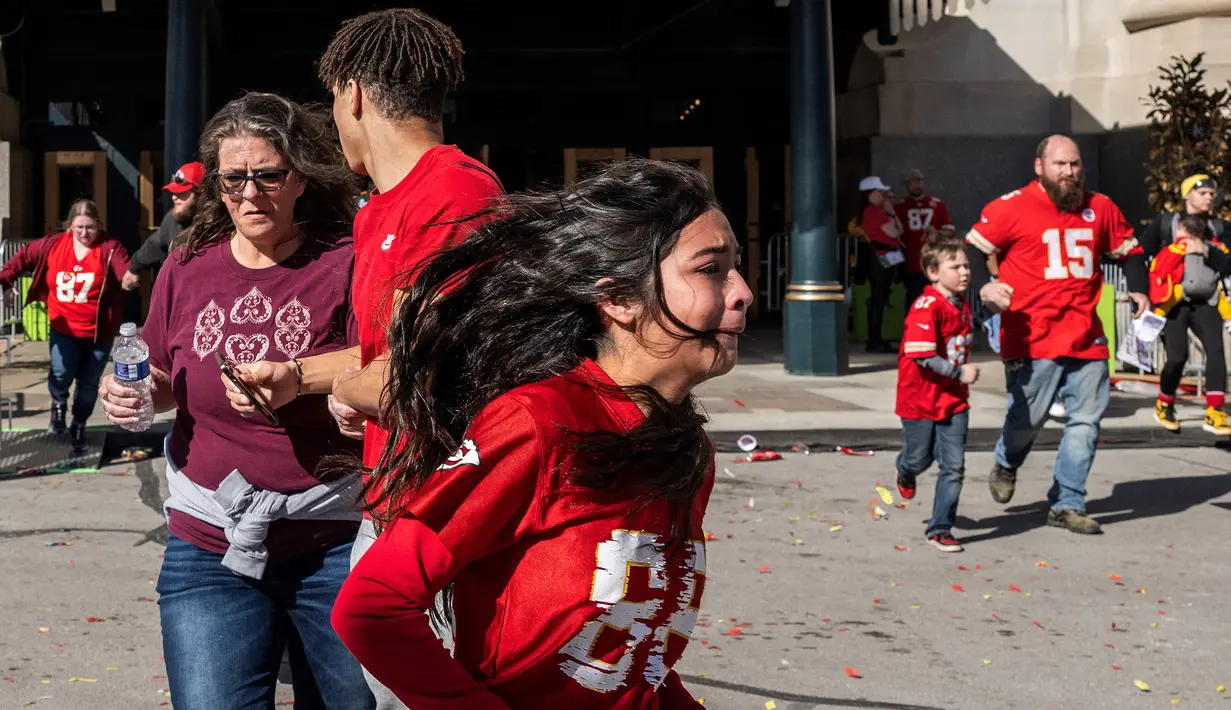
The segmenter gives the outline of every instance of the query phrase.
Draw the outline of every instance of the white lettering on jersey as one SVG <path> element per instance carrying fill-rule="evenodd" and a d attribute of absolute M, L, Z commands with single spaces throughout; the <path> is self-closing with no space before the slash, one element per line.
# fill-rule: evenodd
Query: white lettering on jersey
<path fill-rule="evenodd" d="M 480 458 L 477 446 L 473 440 L 469 439 L 464 439 L 457 451 L 446 460 L 437 470 L 442 471 L 454 469 L 464 465 L 475 466 L 480 465 Z"/>
<path fill-rule="evenodd" d="M 56 297 L 58 301 L 66 303 L 87 303 L 87 297 L 96 277 L 94 272 L 81 272 L 79 266 L 74 268 L 74 272 L 61 271 L 56 274 Z"/>
<path fill-rule="evenodd" d="M 387 235 L 380 248 L 387 251 L 391 247 L 393 242 L 396 238 L 396 234 L 387 234 Z"/>
<path fill-rule="evenodd" d="M 624 687 L 631 670 L 636 650 L 647 640 L 651 642 L 643 675 L 646 681 L 656 688 L 662 683 L 670 669 L 666 666 L 665 655 L 670 636 L 675 634 L 685 639 L 691 638 L 699 609 L 696 600 L 698 577 L 705 575 L 705 550 L 703 541 L 690 541 L 684 556 L 677 610 L 667 619 L 657 618 L 665 600 L 652 598 L 637 603 L 626 600 L 630 567 L 642 567 L 647 569 L 649 589 L 666 590 L 671 582 L 663 540 L 656 534 L 615 529 L 610 539 L 599 544 L 591 598 L 604 613 L 589 622 L 559 652 L 566 657 L 559 665 L 561 670 L 585 688 L 604 693 Z M 594 657 L 590 654 L 603 632 L 608 629 L 630 636 L 619 659 L 612 664 Z"/>

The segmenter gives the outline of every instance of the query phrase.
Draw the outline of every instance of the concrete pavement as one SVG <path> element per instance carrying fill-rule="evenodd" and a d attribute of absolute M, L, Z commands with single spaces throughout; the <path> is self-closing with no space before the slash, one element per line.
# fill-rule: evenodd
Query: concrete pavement
<path fill-rule="evenodd" d="M 873 521 L 867 501 L 877 498 L 875 483 L 893 481 L 890 456 L 790 455 L 783 461 L 736 465 L 733 455 L 720 455 L 716 488 L 704 526 L 714 538 L 709 544 L 701 626 L 678 669 L 707 707 L 758 710 L 771 700 L 777 708 L 934 708 L 980 710 L 1006 708 L 1161 708 L 1177 698 L 1188 708 L 1230 707 L 1216 686 L 1231 686 L 1225 589 L 1231 566 L 1221 547 L 1231 512 L 1231 456 L 1215 448 L 1183 450 L 1100 451 L 1090 483 L 1090 510 L 1106 524 L 1107 535 L 1089 539 L 1040 525 L 1052 454 L 1038 451 L 1023 468 L 1018 496 L 1007 510 L 991 502 L 984 483 L 990 455 L 971 453 L 958 533 L 970 543 L 964 555 L 941 555 L 921 540 L 933 479 L 925 476 L 914 504 Z M 0 706 L 129 710 L 167 703 L 154 585 L 162 551 L 160 461 L 106 467 L 102 473 L 0 478 L 0 606 L 7 628 L 0 638 Z M 1150 685 L 1149 694 L 1135 688 L 1134 679 Z"/>

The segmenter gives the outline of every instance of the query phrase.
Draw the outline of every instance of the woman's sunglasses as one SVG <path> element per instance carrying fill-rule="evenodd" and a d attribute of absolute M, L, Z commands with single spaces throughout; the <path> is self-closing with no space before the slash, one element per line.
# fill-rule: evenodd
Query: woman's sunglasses
<path fill-rule="evenodd" d="M 259 192 L 275 192 L 284 187 L 291 169 L 281 169 L 279 170 L 264 170 L 250 175 L 239 173 L 222 173 L 217 176 L 220 190 L 223 194 L 234 195 L 242 194 L 248 182 L 253 182 Z"/>

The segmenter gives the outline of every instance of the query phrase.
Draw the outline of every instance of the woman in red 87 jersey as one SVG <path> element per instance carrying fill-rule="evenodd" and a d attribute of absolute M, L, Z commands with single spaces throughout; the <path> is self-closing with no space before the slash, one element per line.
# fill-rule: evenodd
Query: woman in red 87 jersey
<path fill-rule="evenodd" d="M 752 294 L 739 273 L 738 244 L 706 178 L 690 166 L 638 160 L 622 162 L 557 194 L 510 196 L 465 242 L 426 265 L 390 328 L 390 400 L 385 406 L 391 441 L 370 481 L 370 506 L 385 530 L 350 575 L 334 607 L 334 628 L 365 668 L 412 708 L 698 708 L 671 667 L 680 659 L 695 623 L 706 578 L 703 517 L 713 483 L 713 452 L 690 391 L 699 383 L 732 369 Z M 448 628 L 455 653 L 443 649 L 428 621 L 436 594 L 452 589 Z"/>

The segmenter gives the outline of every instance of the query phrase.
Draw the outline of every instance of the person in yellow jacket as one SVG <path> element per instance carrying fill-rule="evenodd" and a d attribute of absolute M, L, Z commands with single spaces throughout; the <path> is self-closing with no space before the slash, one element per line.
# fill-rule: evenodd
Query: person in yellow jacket
<path fill-rule="evenodd" d="M 1175 396 L 1187 358 L 1189 329 L 1200 339 L 1206 358 L 1206 410 L 1202 426 L 1205 431 L 1221 435 L 1231 435 L 1231 424 L 1224 409 L 1226 378 L 1227 374 L 1223 343 L 1223 322 L 1231 317 L 1231 307 L 1222 288 L 1222 278 L 1231 275 L 1231 249 L 1214 238 L 1208 217 L 1202 214 L 1187 214 L 1180 218 L 1176 226 L 1175 241 L 1158 252 L 1151 265 L 1149 296 L 1156 314 L 1168 318 L 1161 335 L 1167 358 L 1160 375 L 1160 389 L 1155 411 L 1155 421 L 1168 430 L 1179 431 L 1180 425 L 1175 413 Z"/>

